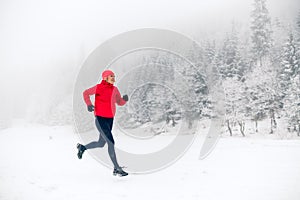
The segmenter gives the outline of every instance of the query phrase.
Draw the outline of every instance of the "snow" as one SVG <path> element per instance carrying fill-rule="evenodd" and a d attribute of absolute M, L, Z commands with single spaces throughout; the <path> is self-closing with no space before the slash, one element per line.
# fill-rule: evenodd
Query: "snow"
<path fill-rule="evenodd" d="M 78 160 L 75 146 L 80 139 L 71 126 L 60 126 L 52 127 L 18 122 L 12 126 L 14 127 L 0 131 L 0 196 L 0 200 L 70 199 L 74 200 L 91 199 L 103 199 L 107 200 L 120 199 L 130 200 L 139 199 L 192 199 L 217 200 L 221 199 L 242 200 L 271 200 L 298 200 L 300 196 L 299 186 L 300 182 L 300 140 L 294 140 L 265 139 L 257 137 L 222 137 L 213 152 L 203 160 L 198 159 L 205 134 L 199 134 L 191 147 L 182 158 L 169 167 L 154 173 L 136 175 L 132 174 L 127 177 L 119 178 L 112 176 L 112 170 L 102 165 L 91 157 L 90 153 L 85 154 L 82 160 Z M 115 137 L 116 143 L 120 143 L 123 138 L 117 134 Z M 168 137 L 166 134 L 156 137 L 156 143 L 160 137 Z"/>

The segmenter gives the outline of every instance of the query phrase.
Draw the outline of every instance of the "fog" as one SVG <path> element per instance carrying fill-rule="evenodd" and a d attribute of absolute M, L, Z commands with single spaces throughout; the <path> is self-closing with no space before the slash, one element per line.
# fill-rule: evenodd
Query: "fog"
<path fill-rule="evenodd" d="M 61 94 L 72 91 L 72 84 L 81 65 L 90 53 L 101 43 L 115 35 L 135 29 L 148 27 L 170 29 L 187 35 L 199 41 L 204 38 L 216 38 L 230 30 L 230 24 L 234 21 L 247 27 L 249 23 L 253 0 L 172 0 L 131 1 L 115 0 L 106 1 L 90 0 L 85 1 L 77 0 L 54 0 L 50 1 L 30 0 L 0 0 L 0 65 L 1 113 L 15 117 L 23 117 L 28 110 L 39 107 L 43 98 L 49 98 L 55 84 L 60 84 L 59 89 L 55 94 Z M 279 18 L 283 21 L 290 22 L 295 19 L 299 11 L 299 0 L 268 0 L 267 5 L 272 18 Z M 66 79 L 70 82 L 69 86 L 63 84 Z"/>

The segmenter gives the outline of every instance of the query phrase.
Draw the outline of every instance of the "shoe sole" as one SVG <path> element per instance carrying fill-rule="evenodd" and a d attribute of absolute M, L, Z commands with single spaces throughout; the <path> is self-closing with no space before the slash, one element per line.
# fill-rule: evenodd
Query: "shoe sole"
<path fill-rule="evenodd" d="M 128 176 L 128 174 L 126 175 L 117 174 L 113 176 L 123 177 Z"/>
<path fill-rule="evenodd" d="M 82 155 L 83 154 L 79 155 L 79 152 L 77 153 L 78 159 L 82 159 Z M 80 151 L 80 144 L 78 143 L 76 147 L 77 147 L 78 151 Z"/>
<path fill-rule="evenodd" d="M 128 176 L 128 174 L 124 175 L 117 173 L 113 173 L 114 176 L 125 177 L 123 176 Z"/>

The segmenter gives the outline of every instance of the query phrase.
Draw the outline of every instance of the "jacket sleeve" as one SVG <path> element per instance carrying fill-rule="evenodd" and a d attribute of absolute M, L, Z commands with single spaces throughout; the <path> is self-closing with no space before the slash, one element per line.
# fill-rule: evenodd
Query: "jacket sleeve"
<path fill-rule="evenodd" d="M 114 90 L 115 94 L 116 102 L 119 106 L 122 106 L 126 104 L 126 101 L 122 98 L 120 93 L 117 87 L 115 87 L 115 92 Z"/>
<path fill-rule="evenodd" d="M 85 90 L 83 93 L 83 97 L 86 104 L 86 105 L 90 106 L 88 105 L 92 105 L 92 103 L 90 99 L 90 96 L 95 94 L 96 93 L 97 85 L 95 86 Z"/>

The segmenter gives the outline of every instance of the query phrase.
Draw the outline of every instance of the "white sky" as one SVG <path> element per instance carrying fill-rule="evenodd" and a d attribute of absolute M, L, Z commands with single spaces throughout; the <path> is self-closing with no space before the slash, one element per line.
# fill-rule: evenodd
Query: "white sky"
<path fill-rule="evenodd" d="M 244 23 L 248 23 L 253 0 L 142 0 L 53 0 L 49 1 L 41 0 L 0 0 L 0 68 L 2 72 L 9 71 L 16 77 L 21 72 L 34 72 L 28 69 L 51 68 L 59 63 L 68 62 L 70 61 L 80 63 L 95 48 L 104 41 L 115 35 L 134 29 L 149 27 L 171 29 L 185 34 L 197 39 L 204 33 L 210 35 L 224 32 L 229 28 L 232 20 Z M 273 18 L 277 17 L 290 22 L 299 10 L 299 0 L 268 0 L 268 8 Z M 16 78 L 21 79 L 22 75 Z"/>

